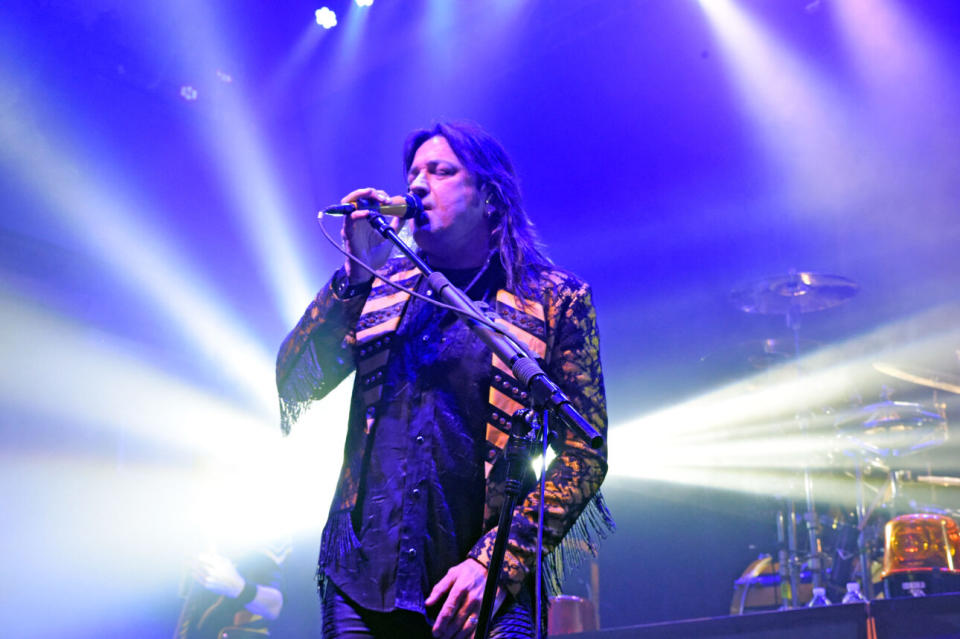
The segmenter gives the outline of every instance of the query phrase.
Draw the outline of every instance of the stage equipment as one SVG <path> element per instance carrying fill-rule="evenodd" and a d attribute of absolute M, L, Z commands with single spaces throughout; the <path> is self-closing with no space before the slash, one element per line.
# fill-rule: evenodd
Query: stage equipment
<path fill-rule="evenodd" d="M 701 639 L 807 639 L 812 636 L 821 639 L 921 639 L 960 637 L 960 595 L 936 595 L 920 598 L 904 598 L 775 612 L 649 624 L 609 629 L 577 635 L 575 639 L 687 639 L 694 637 Z"/>
<path fill-rule="evenodd" d="M 382 203 L 372 198 L 361 198 L 351 203 L 330 206 L 323 210 L 322 215 L 349 215 L 359 210 L 368 210 L 383 215 L 405 219 L 413 218 L 424 213 L 423 205 L 419 197 L 412 193 L 390 197 L 388 203 Z"/>
<path fill-rule="evenodd" d="M 767 277 L 735 290 L 731 293 L 731 301 L 744 312 L 764 314 L 789 315 L 799 313 L 807 313 L 827 309 L 843 303 L 855 295 L 860 287 L 853 281 L 840 276 L 809 272 L 791 272 L 787 274 Z"/>
<path fill-rule="evenodd" d="M 916 403 L 886 401 L 863 407 L 836 424 L 840 435 L 848 441 L 848 445 L 864 454 L 878 458 L 899 457 L 911 454 L 932 446 L 937 446 L 947 441 L 946 419 L 938 413 L 928 410 Z"/>
<path fill-rule="evenodd" d="M 915 481 L 932 485 L 944 487 L 960 487 L 960 478 L 947 476 L 929 475 L 924 475 L 915 477 Z"/>
<path fill-rule="evenodd" d="M 737 615 L 755 612 L 785 609 L 791 598 L 789 588 L 780 588 L 789 578 L 780 564 L 787 555 L 781 552 L 777 558 L 765 553 L 751 562 L 735 582 L 730 607 L 730 615 Z M 859 536 L 858 527 L 854 524 L 850 512 L 820 516 L 821 541 L 825 558 L 829 555 L 827 563 L 829 570 L 825 578 L 827 589 L 835 596 L 846 591 L 846 586 L 852 579 L 855 569 Z M 797 590 L 797 607 L 804 607 L 812 597 L 811 575 L 809 571 L 801 571 L 799 579 L 799 586 Z M 880 530 L 871 528 L 867 535 L 880 537 Z M 841 597 L 836 597 L 836 604 Z"/>
<path fill-rule="evenodd" d="M 955 394 L 960 394 L 960 378 L 946 373 L 926 369 L 893 364 L 882 362 L 874 362 L 873 367 L 879 372 L 898 379 L 922 386 Z"/>
<path fill-rule="evenodd" d="M 741 575 L 734 583 L 734 589 L 730 609 L 730 615 L 741 615 L 749 612 L 770 611 L 783 609 L 787 601 L 783 596 L 786 592 L 780 587 L 783 582 L 779 561 L 775 561 L 771 555 L 763 554 L 748 565 Z M 797 592 L 798 607 L 811 599 L 812 589 L 808 574 L 800 577 Z"/>
<path fill-rule="evenodd" d="M 886 524 L 883 571 L 884 593 L 887 598 L 917 596 L 936 593 L 955 592 L 960 590 L 960 559 L 957 555 L 960 544 L 960 532 L 955 521 L 947 516 L 933 514 L 909 514 L 896 517 Z"/>
<path fill-rule="evenodd" d="M 591 601 L 577 596 L 567 595 L 558 595 L 550 599 L 549 621 L 548 625 L 551 635 L 560 635 L 585 632 L 598 630 L 596 619 L 596 612 Z"/>
<path fill-rule="evenodd" d="M 802 271 L 791 271 L 786 274 L 767 277 L 731 291 L 730 301 L 743 312 L 770 315 L 784 315 L 787 327 L 793 334 L 794 356 L 798 358 L 801 352 L 800 321 L 801 314 L 824 310 L 844 303 L 856 294 L 859 287 L 854 281 L 841 276 Z M 785 511 L 778 512 L 777 525 L 784 607 L 797 607 L 801 564 L 797 540 L 797 513 L 793 498 L 784 498 Z M 804 516 L 809 542 L 807 562 L 813 587 L 824 586 L 824 559 L 818 532 L 818 522 L 810 466 L 804 465 L 802 473 L 806 507 Z M 801 433 L 807 434 L 807 425 L 803 413 L 795 414 L 795 421 Z M 789 594 L 785 589 L 789 583 Z"/>

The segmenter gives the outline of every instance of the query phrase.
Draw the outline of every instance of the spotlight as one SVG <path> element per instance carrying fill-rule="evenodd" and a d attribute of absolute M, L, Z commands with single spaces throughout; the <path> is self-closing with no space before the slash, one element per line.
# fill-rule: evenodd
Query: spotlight
<path fill-rule="evenodd" d="M 217 78 L 222 82 L 227 84 L 232 83 L 233 79 L 231 75 L 219 69 L 216 72 Z"/>
<path fill-rule="evenodd" d="M 327 7 L 323 7 L 315 12 L 317 24 L 325 29 L 329 29 L 337 25 L 336 13 Z"/>
<path fill-rule="evenodd" d="M 189 85 L 183 85 L 180 89 L 180 96 L 185 100 L 189 101 L 193 101 L 197 100 L 198 96 L 197 90 L 193 87 Z"/>
<path fill-rule="evenodd" d="M 367 7 L 372 6 L 374 0 L 355 0 L 356 5 L 359 7 Z"/>

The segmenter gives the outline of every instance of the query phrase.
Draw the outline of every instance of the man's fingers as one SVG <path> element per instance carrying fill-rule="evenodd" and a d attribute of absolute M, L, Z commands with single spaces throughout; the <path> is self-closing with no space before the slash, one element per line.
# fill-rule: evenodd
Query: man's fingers
<path fill-rule="evenodd" d="M 454 579 L 449 572 L 448 572 L 432 589 L 424 605 L 430 606 L 435 604 L 439 600 L 440 596 L 448 590 L 454 581 Z"/>
<path fill-rule="evenodd" d="M 479 605 L 472 606 L 468 605 L 462 609 L 458 619 L 451 624 L 451 628 L 454 632 L 453 639 L 468 639 L 472 637 L 479 621 L 478 617 Z"/>
<path fill-rule="evenodd" d="M 434 635 L 442 639 L 450 639 L 464 624 L 466 617 L 461 608 L 466 590 L 460 588 L 454 587 L 450 592 L 439 614 L 432 630 Z"/>
<path fill-rule="evenodd" d="M 437 626 L 442 625 L 440 620 L 447 622 L 455 617 L 460 609 L 462 602 L 464 591 L 458 588 L 455 588 L 450 591 L 438 617 Z"/>
<path fill-rule="evenodd" d="M 360 199 L 374 199 L 382 203 L 389 201 L 389 196 L 384 190 L 368 187 L 366 188 L 358 189 L 351 192 L 341 200 L 341 204 L 347 204 L 355 202 Z"/>
<path fill-rule="evenodd" d="M 453 639 L 470 639 L 473 637 L 478 624 L 478 618 L 476 614 L 472 614 L 467 617 L 463 626 L 455 635 Z"/>
<path fill-rule="evenodd" d="M 449 625 L 449 634 L 452 639 L 468 639 L 472 637 L 479 621 L 478 615 L 480 607 L 480 602 L 476 599 L 472 597 L 468 597 L 463 606 L 459 608 L 457 616 L 453 619 Z"/>
<path fill-rule="evenodd" d="M 440 601 L 442 593 L 447 592 L 446 598 L 431 632 L 439 639 L 466 639 L 474 634 L 476 615 L 481 605 L 483 588 L 485 580 L 486 567 L 472 559 L 467 559 L 449 570 L 432 591 L 427 605 Z"/>

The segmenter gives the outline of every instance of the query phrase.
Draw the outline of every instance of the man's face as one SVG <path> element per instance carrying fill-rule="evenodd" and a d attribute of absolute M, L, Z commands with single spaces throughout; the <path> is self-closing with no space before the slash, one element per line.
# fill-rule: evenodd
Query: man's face
<path fill-rule="evenodd" d="M 436 136 L 427 140 L 417 149 L 407 176 L 409 190 L 422 198 L 427 222 L 415 225 L 414 239 L 423 251 L 429 255 L 440 258 L 449 266 L 461 266 L 456 258 L 464 254 L 474 255 L 477 251 L 485 255 L 488 249 L 490 232 L 485 215 L 485 205 L 481 194 L 476 188 L 473 176 L 466 170 L 444 137 Z"/>

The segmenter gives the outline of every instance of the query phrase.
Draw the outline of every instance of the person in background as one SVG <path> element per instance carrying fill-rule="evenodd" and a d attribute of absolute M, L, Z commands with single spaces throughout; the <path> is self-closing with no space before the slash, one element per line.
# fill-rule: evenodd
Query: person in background
<path fill-rule="evenodd" d="M 278 618 L 283 606 L 283 589 L 282 566 L 290 551 L 290 543 L 280 542 L 261 546 L 234 561 L 219 553 L 209 552 L 198 555 L 191 569 L 192 580 L 181 613 L 174 639 L 253 639 L 269 637 L 269 624 Z"/>

